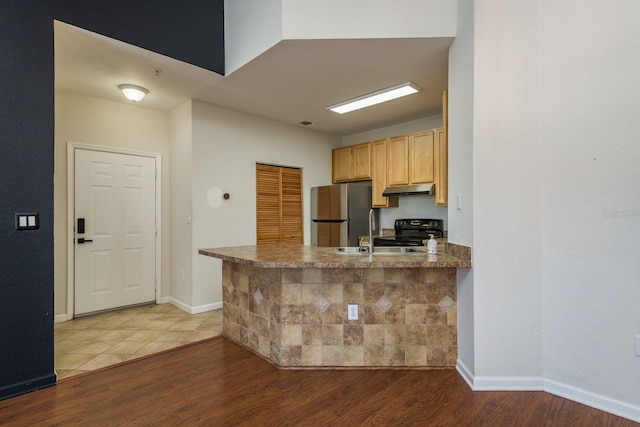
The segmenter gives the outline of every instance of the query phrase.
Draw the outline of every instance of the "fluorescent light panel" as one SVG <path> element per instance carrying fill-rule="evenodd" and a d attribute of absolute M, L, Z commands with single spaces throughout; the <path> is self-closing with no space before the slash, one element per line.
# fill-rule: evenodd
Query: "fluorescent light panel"
<path fill-rule="evenodd" d="M 422 91 L 421 88 L 416 85 L 412 82 L 406 82 L 394 86 L 357 97 L 347 101 L 332 105 L 326 108 L 337 113 L 342 114 L 381 103 Z"/>

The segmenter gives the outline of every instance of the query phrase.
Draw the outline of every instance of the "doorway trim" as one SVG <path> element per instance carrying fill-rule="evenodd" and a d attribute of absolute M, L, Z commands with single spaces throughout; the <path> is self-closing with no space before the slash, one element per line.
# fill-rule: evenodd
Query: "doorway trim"
<path fill-rule="evenodd" d="M 114 147 L 84 144 L 68 141 L 67 146 L 67 271 L 67 320 L 72 320 L 74 316 L 75 302 L 75 244 L 73 244 L 75 235 L 75 150 L 78 149 L 148 157 L 155 159 L 156 182 L 155 189 L 156 202 L 155 207 L 155 299 L 157 304 L 163 302 L 162 293 L 162 255 L 161 251 L 162 229 L 162 219 L 161 215 L 162 201 L 162 155 L 158 153 L 141 151 Z"/>

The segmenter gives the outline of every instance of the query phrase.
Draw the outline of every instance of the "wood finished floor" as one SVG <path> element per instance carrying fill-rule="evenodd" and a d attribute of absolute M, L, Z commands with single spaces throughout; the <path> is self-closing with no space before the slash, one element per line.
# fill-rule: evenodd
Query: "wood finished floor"
<path fill-rule="evenodd" d="M 69 425 L 92 426 L 444 426 L 636 426 L 640 424 L 543 392 L 472 392 L 455 370 L 279 370 L 245 349 L 223 338 L 209 340 L 105 369 L 64 379 L 56 386 L 30 393 L 0 402 L 0 426 L 64 426 Z"/>

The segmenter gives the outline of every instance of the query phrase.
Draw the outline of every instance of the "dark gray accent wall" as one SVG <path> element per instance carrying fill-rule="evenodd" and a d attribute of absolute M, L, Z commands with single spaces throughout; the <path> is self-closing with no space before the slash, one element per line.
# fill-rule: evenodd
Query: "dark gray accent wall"
<path fill-rule="evenodd" d="M 54 64 L 53 21 L 61 15 L 67 23 L 120 38 L 124 41 L 221 73 L 224 69 L 223 0 L 210 0 L 175 2 L 152 0 L 118 1 L 70 0 L 0 0 L 0 400 L 55 384 L 54 351 L 53 260 L 54 86 Z M 16 231 L 15 213 L 38 213 L 40 220 L 40 229 Z M 123 11 L 133 9 L 143 13 L 141 21 L 121 18 Z"/>
<path fill-rule="evenodd" d="M 55 380 L 53 369 L 53 196 L 54 101 L 53 30 L 51 10 L 46 0 L 2 0 L 0 6 L 0 399 L 53 384 Z M 38 230 L 15 231 L 15 212 L 39 213 L 41 222 Z"/>
<path fill-rule="evenodd" d="M 157 0 L 153 1 L 127 0 L 58 0 L 56 19 L 73 25 L 189 63 L 194 64 L 224 76 L 224 4 L 222 0 Z"/>

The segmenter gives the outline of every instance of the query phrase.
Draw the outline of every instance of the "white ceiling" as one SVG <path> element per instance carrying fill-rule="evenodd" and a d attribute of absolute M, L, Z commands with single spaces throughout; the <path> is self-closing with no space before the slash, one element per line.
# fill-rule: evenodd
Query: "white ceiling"
<path fill-rule="evenodd" d="M 230 75 L 225 77 L 189 64 L 56 21 L 55 26 L 55 82 L 57 89 L 129 104 L 117 87 L 121 83 L 135 84 L 148 88 L 149 94 L 138 104 L 142 107 L 169 112 L 189 99 L 193 99 L 293 125 L 303 120 L 312 122 L 310 129 L 342 136 L 401 123 L 441 113 L 441 94 L 447 86 L 449 38 L 326 40 L 297 40 L 283 41 Z M 326 106 L 406 81 L 413 81 L 423 89 L 420 93 L 382 104 L 342 115 L 326 110 Z"/>

